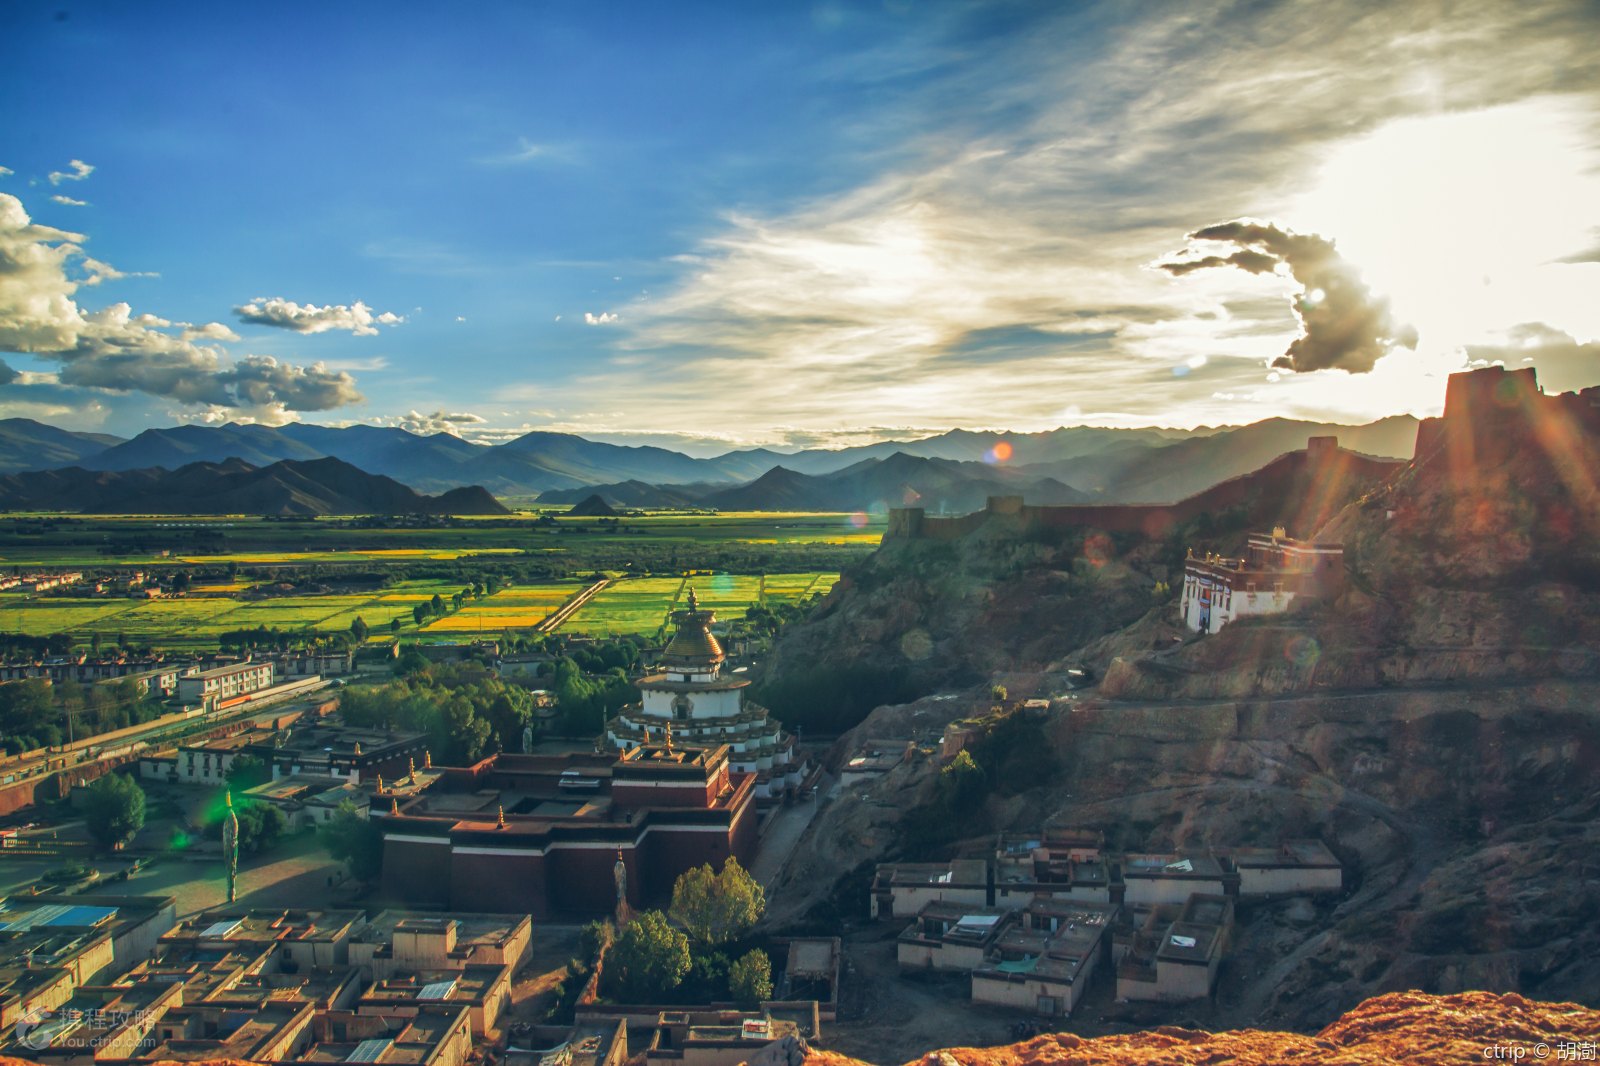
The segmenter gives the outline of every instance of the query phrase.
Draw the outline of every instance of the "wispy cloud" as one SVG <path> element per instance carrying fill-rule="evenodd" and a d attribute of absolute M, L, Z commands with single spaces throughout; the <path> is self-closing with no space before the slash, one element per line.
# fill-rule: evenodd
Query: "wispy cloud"
<path fill-rule="evenodd" d="M 620 319 L 618 314 L 610 312 L 603 312 L 597 315 L 591 312 L 585 312 L 584 317 L 585 323 L 590 326 L 609 325 L 617 323 Z"/>
<path fill-rule="evenodd" d="M 1569 86 L 1600 84 L 1600 57 L 1582 43 L 1598 28 L 1591 13 L 1555 1 L 1525 5 L 1468 2 L 1443 17 L 1433 7 L 1218 3 L 1170 8 L 1067 9 L 961 65 L 928 91 L 947 103 L 939 128 L 916 132 L 905 163 L 840 194 L 784 212 L 737 212 L 679 260 L 684 280 L 656 296 L 618 309 L 627 319 L 612 369 L 573 384 L 571 393 L 649 379 L 650 415 L 691 404 L 711 380 L 741 396 L 741 408 L 771 422 L 829 427 L 885 418 L 926 424 L 1042 426 L 1063 419 L 1237 421 L 1334 402 L 1371 410 L 1376 398 L 1321 384 L 1334 369 L 1298 376 L 1268 370 L 1300 332 L 1289 302 L 1302 289 L 1290 264 L 1262 275 L 1270 249 L 1234 247 L 1229 271 L 1210 271 L 1177 281 L 1154 268 L 1184 235 L 1216 219 L 1251 214 L 1282 219 L 1336 147 L 1399 116 L 1494 105 Z M 1418 395 L 1450 353 L 1411 354 L 1401 346 L 1380 378 Z M 1104 50 L 1062 61 L 1062 48 L 1085 17 L 1106 35 Z M 1370 359 L 1409 339 L 1400 327 L 1374 319 Z M 1320 357 L 1296 362 L 1303 369 L 1342 364 Z"/>
<path fill-rule="evenodd" d="M 511 166 L 537 164 L 570 164 L 578 161 L 578 154 L 573 145 L 536 142 L 525 137 L 518 137 L 516 147 L 510 150 L 481 157 L 477 160 L 480 164 L 496 166 Z"/>
<path fill-rule="evenodd" d="M 81 207 L 90 205 L 87 201 L 58 194 L 50 197 L 51 201 L 60 205 Z"/>
<path fill-rule="evenodd" d="M 82 181 L 89 177 L 97 168 L 78 159 L 74 159 L 69 162 L 70 171 L 53 171 L 49 173 L 48 179 L 51 185 L 58 185 L 65 181 Z"/>

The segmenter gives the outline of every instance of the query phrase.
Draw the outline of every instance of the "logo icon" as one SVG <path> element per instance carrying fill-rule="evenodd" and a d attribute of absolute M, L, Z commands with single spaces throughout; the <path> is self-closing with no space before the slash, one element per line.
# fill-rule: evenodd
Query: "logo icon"
<path fill-rule="evenodd" d="M 42 1051 L 50 1046 L 54 1028 L 49 1023 L 54 1014 L 48 1009 L 32 1008 L 21 1016 L 15 1024 L 14 1035 L 17 1042 L 24 1047 L 34 1051 Z"/>

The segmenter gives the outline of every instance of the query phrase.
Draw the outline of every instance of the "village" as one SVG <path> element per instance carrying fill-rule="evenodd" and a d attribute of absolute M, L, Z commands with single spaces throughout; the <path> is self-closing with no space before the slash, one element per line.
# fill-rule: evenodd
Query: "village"
<path fill-rule="evenodd" d="M 772 886 L 819 808 L 862 802 L 875 780 L 912 760 L 958 761 L 982 730 L 957 723 L 927 745 L 914 738 L 870 739 L 854 749 L 809 752 L 748 694 L 692 591 L 670 640 L 635 683 L 641 700 L 616 713 L 594 744 L 551 744 L 526 734 L 522 751 L 498 751 L 466 767 L 436 764 L 426 732 L 344 721 L 337 686 L 362 677 L 353 652 L 176 665 L 80 658 L 12 666 L 25 676 L 93 679 L 98 671 L 141 680 L 208 715 L 240 715 L 172 746 L 133 743 L 122 757 L 139 782 L 180 810 L 220 794 L 239 812 L 273 809 L 284 831 L 300 837 L 294 904 L 250 905 L 274 897 L 269 883 L 235 903 L 238 829 L 193 847 L 194 877 L 226 867 L 228 900 L 192 910 L 204 896 L 178 884 L 184 902 L 136 887 L 162 870 L 129 853 L 123 873 L 74 885 L 41 880 L 1 902 L 6 1049 L 65 1066 L 222 1057 L 264 1062 L 620 1062 L 644 1050 L 647 1061 L 709 1066 L 744 1060 L 779 1062 L 850 1027 L 851 980 L 867 981 L 889 923 L 899 981 L 961 977 L 974 1024 L 1025 1028 L 1069 1024 L 1098 983 L 1118 1002 L 1178 1006 L 1211 998 L 1228 954 L 1236 907 L 1260 899 L 1339 895 L 1343 866 L 1320 840 L 1288 840 L 1155 855 L 1108 850 L 1103 828 L 1044 827 L 1034 834 L 1003 834 L 985 851 L 948 860 L 882 863 L 872 878 L 867 908 L 840 936 L 757 935 L 769 973 L 756 1000 L 680 1004 L 599 997 L 604 948 L 575 972 L 590 980 L 561 1025 L 546 1001 L 565 954 L 585 952 L 578 922 L 604 920 L 617 936 L 679 894 L 697 869 L 752 871 L 751 885 Z M 369 835 L 378 850 L 375 897 L 309 841 L 340 830 Z M 1267 537 L 1249 572 L 1267 580 L 1299 580 L 1301 554 L 1280 529 Z M 4 840 L 11 854 L 63 854 L 57 827 L 38 822 Z M 1048 701 L 1028 699 L 996 709 L 1021 717 L 1052 713 Z M 432 651 L 443 657 L 498 652 L 475 645 Z M 69 799 L 80 807 L 93 789 L 79 784 Z"/>

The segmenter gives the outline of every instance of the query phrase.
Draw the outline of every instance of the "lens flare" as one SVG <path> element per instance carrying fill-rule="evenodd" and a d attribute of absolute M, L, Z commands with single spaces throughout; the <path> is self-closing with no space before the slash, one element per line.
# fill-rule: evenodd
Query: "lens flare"
<path fill-rule="evenodd" d="M 1314 666 L 1320 657 L 1320 646 L 1314 637 L 1306 636 L 1298 636 L 1289 641 L 1285 648 L 1284 653 L 1286 659 L 1296 666 L 1304 668 Z"/>
<path fill-rule="evenodd" d="M 866 527 L 869 521 L 868 515 L 864 512 L 858 511 L 849 516 L 849 524 L 858 529 L 862 529 Z"/>
<path fill-rule="evenodd" d="M 995 443 L 990 452 L 992 458 L 992 462 L 999 463 L 1003 463 L 1010 460 L 1013 454 L 1013 447 L 1008 441 L 1000 440 Z"/>

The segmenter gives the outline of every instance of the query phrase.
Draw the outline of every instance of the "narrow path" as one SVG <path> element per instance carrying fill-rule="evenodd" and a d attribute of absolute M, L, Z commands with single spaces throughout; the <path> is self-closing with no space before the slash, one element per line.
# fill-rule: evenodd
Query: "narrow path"
<path fill-rule="evenodd" d="M 599 592 L 610 583 L 608 578 L 600 578 L 576 594 L 535 626 L 535 632 L 549 633 L 556 631 Z"/>

